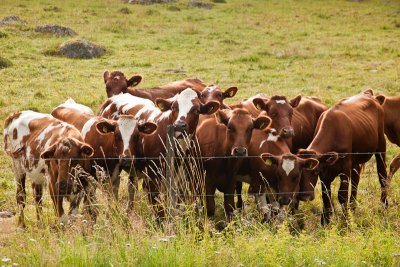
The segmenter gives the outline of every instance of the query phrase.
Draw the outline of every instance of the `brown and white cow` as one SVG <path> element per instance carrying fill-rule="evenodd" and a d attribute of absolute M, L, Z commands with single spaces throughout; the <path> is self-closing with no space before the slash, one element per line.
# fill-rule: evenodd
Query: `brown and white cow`
<path fill-rule="evenodd" d="M 19 218 L 18 223 L 19 227 L 24 227 L 24 209 L 26 201 L 25 183 L 27 175 L 31 177 L 37 212 L 37 218 L 40 219 L 43 189 L 43 185 L 47 182 L 47 176 L 49 176 L 49 184 L 50 194 L 55 207 L 56 214 L 64 219 L 64 210 L 62 204 L 64 196 L 71 201 L 70 213 L 76 213 L 82 193 L 82 189 L 86 188 L 88 184 L 87 179 L 85 179 L 89 161 L 85 159 L 93 155 L 93 148 L 84 141 L 79 131 L 73 126 L 59 120 L 48 114 L 44 114 L 31 111 L 22 111 L 13 114 L 6 119 L 4 130 L 4 148 L 6 152 L 13 160 L 13 168 L 17 189 L 16 197 L 19 211 Z"/>
<path fill-rule="evenodd" d="M 381 187 L 381 201 L 385 206 L 388 204 L 387 197 L 387 192 L 390 182 L 387 177 L 385 160 L 386 154 L 386 142 L 384 134 L 384 112 L 381 105 L 373 96 L 372 90 L 367 90 L 364 93 L 342 100 L 322 114 L 319 120 L 313 141 L 311 143 L 306 150 L 300 150 L 299 154 L 304 158 L 316 158 L 319 162 L 319 167 L 313 171 L 303 171 L 303 177 L 305 184 L 310 186 L 304 190 L 309 192 L 302 193 L 303 198 L 314 199 L 314 187 L 317 181 L 319 175 L 322 187 L 323 213 L 320 223 L 325 224 L 329 223 L 332 211 L 331 206 L 331 184 L 337 175 L 341 180 L 338 196 L 339 202 L 343 208 L 344 214 L 347 214 L 347 208 L 349 184 L 351 179 L 351 205 L 354 209 L 359 179 L 359 174 L 360 164 L 366 163 L 374 154 L 376 159 L 378 176 Z"/>
<path fill-rule="evenodd" d="M 234 207 L 235 174 L 239 169 L 244 158 L 248 153 L 248 148 L 251 138 L 254 129 L 261 129 L 267 128 L 271 121 L 269 117 L 263 116 L 254 119 L 248 111 L 244 109 L 224 109 L 217 112 L 215 118 L 209 118 L 203 121 L 198 127 L 196 134 L 199 144 L 201 155 L 205 159 L 203 163 L 206 172 L 205 185 L 207 212 L 208 216 L 213 216 L 215 212 L 215 203 L 214 196 L 216 189 L 224 193 L 224 206 L 228 221 L 230 220 Z M 203 192 L 201 189 L 199 193 Z"/>
<path fill-rule="evenodd" d="M 128 80 L 122 72 L 118 71 L 114 71 L 110 73 L 106 70 L 103 75 L 106 86 L 107 95 L 109 98 L 116 95 L 123 93 L 128 93 L 134 96 L 149 99 L 154 101 L 158 98 L 170 98 L 181 92 L 187 88 L 191 88 L 200 92 L 207 86 L 199 79 L 195 78 L 191 78 L 174 82 L 166 85 L 161 86 L 148 89 L 138 89 L 133 87 L 138 85 L 142 81 L 142 76 L 138 75 L 134 75 Z"/>
<path fill-rule="evenodd" d="M 135 160 L 135 156 L 138 152 L 137 143 L 140 135 L 152 134 L 156 130 L 157 126 L 153 122 L 140 123 L 130 115 L 119 115 L 115 120 L 111 120 L 98 116 L 94 116 L 90 109 L 83 105 L 76 103 L 74 100 L 70 99 L 64 103 L 53 109 L 52 114 L 54 117 L 78 127 L 83 124 L 80 129 L 85 142 L 92 146 L 94 150 L 91 173 L 96 177 L 96 166 L 100 166 L 110 178 L 110 182 L 115 198 L 118 198 L 118 193 L 120 181 L 120 173 L 122 169 L 129 171 Z M 129 195 L 128 206 L 129 211 L 133 205 L 133 195 Z M 134 185 L 128 184 L 129 188 Z"/>
<path fill-rule="evenodd" d="M 167 125 L 172 125 L 175 129 L 175 137 L 180 139 L 185 136 L 194 137 L 200 114 L 212 114 L 218 110 L 219 106 L 218 102 L 212 101 L 205 104 L 201 103 L 197 92 L 190 88 L 188 88 L 179 94 L 169 99 L 156 98 L 155 104 L 151 102 L 147 102 L 143 99 L 125 94 L 118 95 L 111 98 L 103 105 L 100 115 L 109 118 L 124 114 L 133 115 L 137 120 L 147 122 L 152 122 L 158 125 L 155 134 L 143 136 L 140 137 L 138 143 L 140 144 L 141 156 L 149 159 L 138 160 L 138 170 L 143 171 L 147 170 L 147 175 L 149 179 L 145 179 L 145 187 L 149 193 L 149 199 L 152 204 L 156 204 L 160 190 L 160 174 L 156 171 L 161 165 L 161 158 L 166 152 L 165 146 L 167 138 Z M 160 217 L 164 216 L 162 208 L 157 212 Z M 129 176 L 133 183 L 134 176 Z"/>

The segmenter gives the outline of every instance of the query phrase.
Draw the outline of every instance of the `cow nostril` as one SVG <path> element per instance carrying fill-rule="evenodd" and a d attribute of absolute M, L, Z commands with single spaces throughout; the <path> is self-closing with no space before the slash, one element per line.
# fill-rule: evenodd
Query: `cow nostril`
<path fill-rule="evenodd" d="M 237 147 L 233 149 L 232 154 L 235 156 L 245 156 L 247 153 L 247 149 L 243 147 Z"/>
<path fill-rule="evenodd" d="M 280 197 L 278 201 L 280 205 L 288 205 L 289 204 L 291 200 L 288 198 L 286 198 L 282 197 L 281 199 Z"/>

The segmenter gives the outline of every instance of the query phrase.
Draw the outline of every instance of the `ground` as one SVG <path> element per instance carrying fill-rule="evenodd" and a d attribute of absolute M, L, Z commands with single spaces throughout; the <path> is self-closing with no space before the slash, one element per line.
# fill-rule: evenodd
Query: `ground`
<path fill-rule="evenodd" d="M 35 0 L 2 0 L 0 4 L 0 18 L 11 15 L 17 15 L 28 23 L 0 26 L 0 56 L 11 61 L 12 65 L 6 68 L 0 67 L 0 121 L 16 110 L 31 109 L 46 113 L 69 97 L 89 106 L 96 112 L 106 97 L 102 75 L 105 70 L 122 70 L 128 76 L 139 73 L 144 76 L 143 87 L 149 87 L 188 77 L 198 77 L 209 83 L 216 83 L 225 88 L 235 85 L 240 90 L 231 103 L 261 92 L 271 95 L 279 94 L 291 97 L 301 94 L 320 97 L 327 106 L 370 87 L 377 93 L 388 95 L 400 95 L 400 2 L 395 0 L 375 1 L 298 1 L 228 0 L 224 3 L 215 3 L 212 9 L 189 7 L 186 0 L 170 4 L 144 5 L 130 5 L 121 0 L 65 1 Z M 220 194 L 218 216 L 209 222 L 198 222 L 196 215 L 178 219 L 172 229 L 156 227 L 143 191 L 139 195 L 134 214 L 128 217 L 123 214 L 127 188 L 122 187 L 121 200 L 101 215 L 96 225 L 92 225 L 82 218 L 65 227 L 59 227 L 47 193 L 42 226 L 37 225 L 31 193 L 28 189 L 27 228 L 24 233 L 15 231 L 15 218 L 0 220 L 0 256 L 5 264 L 52 266 L 57 265 L 109 266 L 114 265 L 216 265 L 239 266 L 256 265 L 309 266 L 328 265 L 351 266 L 400 265 L 400 184 L 396 175 L 392 183 L 389 209 L 383 210 L 379 202 L 379 185 L 373 159 L 362 175 L 357 212 L 351 214 L 349 227 L 342 227 L 340 219 L 323 229 L 318 222 L 321 209 L 320 191 L 318 187 L 316 200 L 300 206 L 305 215 L 306 228 L 299 234 L 292 236 L 287 221 L 278 227 L 259 223 L 252 198 L 247 199 L 245 210 L 223 231 L 213 226 L 223 217 Z M 69 59 L 52 55 L 59 45 L 72 37 L 56 37 L 34 31 L 35 27 L 43 24 L 57 24 L 71 28 L 79 34 L 75 37 L 90 41 L 106 48 L 106 55 L 95 59 Z M 0 151 L 0 210 L 16 211 L 15 190 L 10 159 Z M 388 155 L 389 161 L 400 149 L 390 144 Z M 100 195 L 101 206 L 108 206 L 106 200 Z"/>

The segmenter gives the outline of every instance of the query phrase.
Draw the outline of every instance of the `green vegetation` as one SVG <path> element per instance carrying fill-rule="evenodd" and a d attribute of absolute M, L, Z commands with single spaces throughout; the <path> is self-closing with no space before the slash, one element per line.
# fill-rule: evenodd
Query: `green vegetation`
<path fill-rule="evenodd" d="M 211 10 L 189 7 L 186 0 L 164 5 L 129 5 L 119 0 L 94 1 L 2 0 L 0 4 L 0 18 L 14 14 L 27 21 L 24 25 L 15 24 L 0 26 L 0 56 L 12 61 L 12 65 L 0 70 L 0 121 L 16 110 L 30 109 L 47 112 L 70 97 L 96 110 L 106 98 L 102 75 L 105 70 L 121 70 L 128 76 L 138 72 L 144 76 L 143 87 L 159 85 L 187 77 L 198 77 L 209 83 L 215 82 L 224 88 L 234 85 L 238 86 L 239 91 L 232 103 L 257 93 L 280 94 L 292 97 L 298 94 L 318 96 L 330 106 L 340 99 L 357 93 L 367 87 L 373 88 L 375 92 L 390 95 L 400 95 L 400 1 L 345 1 L 237 0 L 215 1 Z M 97 225 L 93 226 L 82 218 L 62 229 L 58 229 L 50 199 L 46 193 L 44 226 L 37 227 L 33 197 L 28 183 L 26 216 L 28 228 L 25 233 L 16 233 L 14 220 L 0 219 L 0 257 L 12 259 L 7 264 L 50 266 L 58 265 L 101 266 L 123 265 L 138 266 L 195 266 L 199 265 L 232 266 L 266 265 L 271 266 L 381 266 L 400 265 L 400 183 L 397 175 L 393 178 L 389 209 L 383 211 L 379 202 L 379 184 L 372 160 L 361 177 L 358 211 L 351 215 L 349 228 L 343 227 L 338 219 L 325 229 L 320 226 L 319 214 L 321 210 L 320 188 L 315 201 L 301 205 L 306 224 L 303 233 L 291 236 L 288 222 L 276 227 L 259 223 L 253 198 L 247 199 L 245 213 L 237 217 L 231 225 L 221 231 L 214 226 L 224 216 L 220 205 L 217 218 L 206 222 L 193 216 L 177 220 L 173 229 L 156 227 L 144 192 L 140 191 L 133 216 L 126 217 L 123 212 L 127 197 L 126 188 L 121 189 L 121 200 L 99 217 Z M 35 27 L 44 24 L 57 24 L 72 28 L 80 38 L 105 46 L 107 53 L 99 58 L 82 60 L 53 56 L 55 49 L 70 38 L 44 35 L 34 31 Z M 10 159 L 0 150 L 0 210 L 16 211 L 15 190 Z M 389 145 L 388 162 L 399 150 L 396 146 Z M 107 206 L 106 198 L 99 195 L 100 205 Z M 223 203 L 219 194 L 218 204 Z"/>

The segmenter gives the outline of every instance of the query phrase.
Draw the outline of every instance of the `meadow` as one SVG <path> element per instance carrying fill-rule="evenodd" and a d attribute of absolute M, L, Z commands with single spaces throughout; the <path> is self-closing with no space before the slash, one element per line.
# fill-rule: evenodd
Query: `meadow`
<path fill-rule="evenodd" d="M 181 0 L 170 4 L 130 5 L 120 0 L 65 1 L 57 0 L 1 0 L 0 5 L 0 18 L 15 14 L 28 23 L 0 26 L 0 57 L 10 60 L 13 66 L 0 69 L 0 122 L 12 112 L 29 109 L 47 113 L 70 97 L 90 107 L 96 112 L 106 97 L 103 75 L 104 70 L 122 70 L 128 77 L 138 72 L 144 76 L 141 87 L 150 87 L 189 77 L 199 77 L 207 83 L 216 83 L 224 88 L 235 85 L 240 89 L 230 104 L 258 93 L 287 95 L 293 97 L 299 94 L 320 97 L 329 107 L 341 99 L 358 93 L 367 88 L 372 88 L 376 94 L 400 95 L 400 2 L 396 0 L 369 1 L 253 0 L 242 1 L 238 0 L 215 1 L 212 9 L 189 7 L 186 0 Z M 238 213 L 233 222 L 222 230 L 215 226 L 223 218 L 222 196 L 218 195 L 218 214 L 212 219 L 195 216 L 190 212 L 176 218 L 172 227 L 161 228 L 156 225 L 145 192 L 139 191 L 133 214 L 126 216 L 123 211 L 127 198 L 125 176 L 120 201 L 109 205 L 103 194 L 99 194 L 99 204 L 103 210 L 94 226 L 83 217 L 64 227 L 59 227 L 49 195 L 45 194 L 44 224 L 37 226 L 34 203 L 28 181 L 26 220 L 28 227 L 24 233 L 17 232 L 15 218 L 0 220 L 0 254 L 2 265 L 43 266 L 287 266 L 400 266 L 400 184 L 398 174 L 393 177 L 389 198 L 390 206 L 384 211 L 379 200 L 380 188 L 373 159 L 361 177 L 358 208 L 349 218 L 350 222 L 345 228 L 337 218 L 327 227 L 320 226 L 320 213 L 322 209 L 319 185 L 316 199 L 309 203 L 302 203 L 300 210 L 304 212 L 305 228 L 300 233 L 292 234 L 287 220 L 281 225 L 270 225 L 261 223 L 255 210 L 254 200 L 247 196 L 244 213 Z M 76 38 L 85 39 L 105 47 L 107 51 L 103 57 L 91 59 L 70 59 L 49 54 L 70 37 L 61 37 L 35 32 L 35 27 L 44 24 L 57 24 L 70 27 L 79 34 Z M 15 188 L 10 158 L 0 149 L 0 210 L 16 211 Z M 387 162 L 400 152 L 398 147 L 388 144 Z M 336 203 L 337 182 L 332 194 Z"/>

